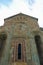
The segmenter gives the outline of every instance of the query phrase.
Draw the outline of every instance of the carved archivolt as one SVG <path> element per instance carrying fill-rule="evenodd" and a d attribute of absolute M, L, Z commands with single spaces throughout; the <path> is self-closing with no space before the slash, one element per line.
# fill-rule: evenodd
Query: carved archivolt
<path fill-rule="evenodd" d="M 12 51 L 11 58 L 11 62 L 20 61 L 21 61 L 25 62 L 26 58 L 26 54 L 25 56 L 26 52 L 25 43 L 25 40 L 21 38 L 17 38 L 19 39 L 13 39 L 11 45 L 11 49 L 14 49 Z M 18 59 L 18 45 L 21 44 L 21 59 Z"/>

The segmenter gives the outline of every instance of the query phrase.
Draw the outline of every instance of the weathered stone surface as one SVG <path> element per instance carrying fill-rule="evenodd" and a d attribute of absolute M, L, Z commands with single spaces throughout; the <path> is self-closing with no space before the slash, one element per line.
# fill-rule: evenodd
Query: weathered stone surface
<path fill-rule="evenodd" d="M 24 14 L 20 13 L 21 14 L 18 14 L 14 16 L 7 18 L 3 21 L 5 21 L 5 23 L 3 27 L 0 27 L 0 33 L 3 32 L 5 32 L 7 36 L 6 43 L 3 54 L 1 58 L 0 65 L 40 65 L 39 56 L 38 55 L 37 47 L 35 41 L 35 37 L 34 39 L 35 35 L 40 35 L 41 37 L 42 42 L 41 43 L 41 50 L 42 48 L 43 49 L 43 33 L 42 29 L 41 31 L 39 27 L 37 20 L 38 22 L 38 19 Z M 19 42 L 21 45 L 21 50 L 22 48 L 21 54 L 21 58 L 19 61 L 18 56 L 18 46 Z M 42 52 L 43 54 L 43 50 L 42 50 Z M 43 58 L 40 58 L 41 59 L 43 59 Z M 41 55 L 41 57 L 42 57 L 42 56 Z"/>

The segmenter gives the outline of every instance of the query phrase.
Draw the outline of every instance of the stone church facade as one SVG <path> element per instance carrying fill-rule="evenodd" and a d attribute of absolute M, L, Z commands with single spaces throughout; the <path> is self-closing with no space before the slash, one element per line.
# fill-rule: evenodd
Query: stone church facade
<path fill-rule="evenodd" d="M 19 14 L 12 16 L 8 18 L 4 19 L 4 26 L 1 26 L 0 29 L 0 65 L 43 65 L 43 28 L 40 28 L 38 24 L 38 19 L 24 14 L 20 13 Z"/>

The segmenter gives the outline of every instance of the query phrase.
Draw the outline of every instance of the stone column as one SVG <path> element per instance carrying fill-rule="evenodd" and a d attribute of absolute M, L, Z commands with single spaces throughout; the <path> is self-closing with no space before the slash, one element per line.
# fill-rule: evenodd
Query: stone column
<path fill-rule="evenodd" d="M 38 54 L 36 44 L 34 38 L 33 37 L 31 38 L 30 39 L 31 50 L 32 60 L 32 65 L 40 65 Z"/>
<path fill-rule="evenodd" d="M 10 52 L 11 40 L 10 34 L 9 34 L 7 39 L 6 44 L 3 55 L 1 61 L 1 65 L 8 65 L 9 55 L 10 53 L 8 52 Z"/>
<path fill-rule="evenodd" d="M 5 46 L 4 52 L 1 61 L 0 65 L 9 65 L 10 55 L 12 55 L 10 54 L 10 50 L 11 50 L 11 39 L 12 39 L 12 34 L 13 34 L 13 31 L 12 30 L 14 29 L 12 27 L 9 27 L 9 26 L 8 27 L 5 27 L 5 30 L 7 33 L 8 36 L 7 36 L 6 45 Z M 9 28 L 11 28 L 9 29 Z M 9 27 L 9 28 L 8 27 Z M 10 64 L 11 65 L 11 64 Z"/>

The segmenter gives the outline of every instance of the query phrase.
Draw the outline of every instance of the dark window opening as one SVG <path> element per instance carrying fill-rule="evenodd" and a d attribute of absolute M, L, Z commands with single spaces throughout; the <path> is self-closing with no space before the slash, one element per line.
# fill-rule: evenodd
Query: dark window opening
<path fill-rule="evenodd" d="M 21 44 L 19 44 L 18 47 L 18 59 L 21 59 Z"/>

